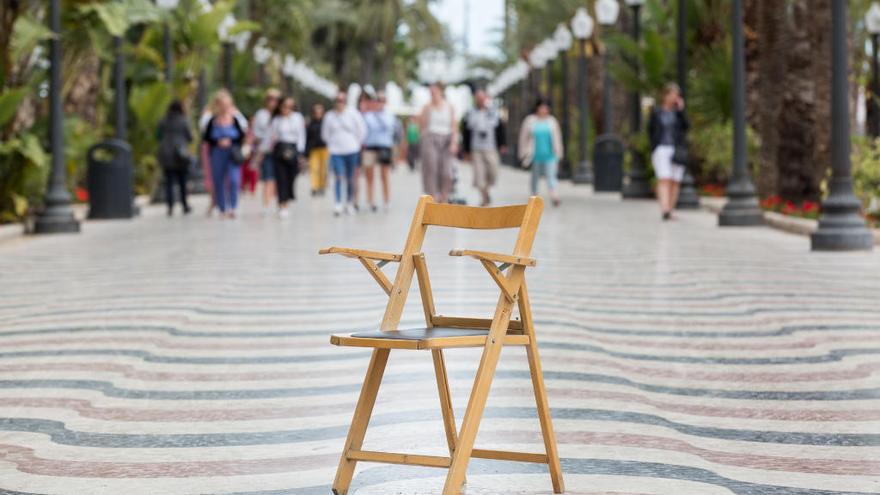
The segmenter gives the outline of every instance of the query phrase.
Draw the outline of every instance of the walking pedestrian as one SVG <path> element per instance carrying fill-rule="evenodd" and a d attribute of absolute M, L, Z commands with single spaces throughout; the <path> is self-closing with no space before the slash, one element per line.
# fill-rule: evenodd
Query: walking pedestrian
<path fill-rule="evenodd" d="M 498 110 L 490 104 L 490 100 L 487 93 L 484 89 L 477 89 L 474 94 L 475 107 L 468 112 L 462 122 L 462 142 L 465 158 L 473 167 L 473 179 L 474 187 L 478 189 L 481 195 L 481 206 L 488 206 L 491 202 L 489 190 L 496 183 L 500 165 L 500 158 L 499 149 L 503 153 L 506 142 L 506 134 L 503 123 Z"/>
<path fill-rule="evenodd" d="M 389 210 L 390 192 L 390 173 L 393 163 L 393 148 L 396 135 L 399 129 L 399 124 L 395 116 L 385 109 L 386 99 L 384 91 L 378 91 L 374 98 L 370 98 L 367 106 L 367 110 L 363 115 L 367 131 L 362 156 L 362 167 L 366 180 L 368 202 L 372 211 L 378 211 L 374 198 L 374 173 L 377 165 L 380 169 L 380 173 L 384 210 Z"/>
<path fill-rule="evenodd" d="M 321 136 L 321 131 L 325 110 L 323 104 L 316 104 L 312 106 L 311 116 L 307 127 L 306 152 L 308 158 L 311 186 L 311 192 L 313 196 L 325 194 L 328 173 L 329 153 L 325 142 Z"/>
<path fill-rule="evenodd" d="M 339 91 L 334 101 L 334 108 L 325 115 L 322 123 L 321 136 L 330 154 L 330 162 L 335 178 L 335 202 L 334 215 L 338 216 L 344 211 L 349 214 L 354 214 L 354 187 L 355 175 L 359 162 L 359 156 L 362 144 L 366 136 L 366 126 L 362 116 L 358 111 L 347 106 L 347 94 L 343 91 Z M 346 185 L 345 203 L 343 203 L 342 188 L 343 179 Z"/>
<path fill-rule="evenodd" d="M 456 120 L 454 108 L 446 100 L 441 83 L 432 83 L 429 87 L 431 99 L 421 112 L 420 123 L 421 139 L 420 144 L 423 184 L 425 193 L 433 196 L 436 201 L 442 203 L 448 202 L 453 186 L 453 158 L 458 150 L 458 141 Z"/>
<path fill-rule="evenodd" d="M 235 108 L 231 94 L 225 90 L 219 90 L 212 99 L 213 114 L 206 123 L 203 135 L 203 141 L 207 147 L 208 151 L 215 203 L 222 216 L 235 219 L 235 213 L 238 203 L 241 175 L 241 165 L 244 160 L 242 148 L 246 135 L 247 123 L 245 119 L 239 118 L 239 113 Z"/>
<path fill-rule="evenodd" d="M 262 185 L 262 210 L 264 216 L 269 213 L 276 196 L 276 187 L 273 162 L 272 161 L 272 147 L 271 124 L 272 118 L 277 108 L 281 92 L 275 88 L 271 88 L 265 93 L 264 106 L 255 113 L 252 122 L 252 133 L 255 141 L 254 145 L 255 155 L 252 161 L 260 174 L 259 179 Z"/>
<path fill-rule="evenodd" d="M 306 141 L 305 121 L 302 115 L 296 111 L 296 104 L 293 97 L 288 96 L 281 99 L 271 123 L 271 130 L 274 168 L 277 186 L 278 198 L 278 216 L 285 219 L 288 215 L 288 202 L 295 201 L 295 180 L 299 170 L 299 161 L 301 154 L 305 151 Z"/>
<path fill-rule="evenodd" d="M 404 143 L 406 160 L 411 172 L 414 172 L 416 167 L 416 162 L 419 155 L 419 147 L 420 129 L 416 118 L 412 116 L 406 118 L 406 130 Z"/>
<path fill-rule="evenodd" d="M 174 100 L 169 106 L 165 116 L 159 125 L 158 132 L 159 142 L 158 161 L 163 170 L 165 186 L 165 196 L 167 207 L 167 215 L 172 217 L 175 200 L 174 193 L 174 185 L 177 184 L 184 215 L 190 213 L 190 209 L 187 199 L 187 181 L 190 167 L 194 160 L 189 148 L 193 138 L 189 123 L 184 112 L 183 104 L 178 100 Z"/>
<path fill-rule="evenodd" d="M 553 206 L 558 208 L 560 201 L 556 190 L 558 182 L 557 176 L 559 159 L 565 155 L 559 123 L 551 113 L 550 104 L 546 99 L 538 99 L 533 114 L 526 117 L 521 127 L 519 138 L 520 159 L 524 165 L 531 168 L 531 195 L 538 195 L 540 179 L 545 178 Z"/>
<path fill-rule="evenodd" d="M 648 131 L 652 152 L 651 159 L 657 181 L 656 193 L 664 222 L 674 218 L 672 212 L 677 202 L 681 182 L 684 176 L 687 159 L 687 151 L 685 138 L 689 123 L 684 112 L 685 104 L 678 84 L 670 83 L 665 86 L 662 94 L 660 106 L 653 108 L 649 120 Z"/>

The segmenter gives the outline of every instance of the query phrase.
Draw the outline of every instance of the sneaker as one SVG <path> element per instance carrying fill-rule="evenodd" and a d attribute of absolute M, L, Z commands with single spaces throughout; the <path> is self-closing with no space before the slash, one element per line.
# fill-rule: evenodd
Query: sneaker
<path fill-rule="evenodd" d="M 192 208 L 187 205 L 186 204 L 183 208 L 183 214 L 186 215 L 190 214 L 192 209 Z"/>
<path fill-rule="evenodd" d="M 341 215 L 344 209 L 343 205 L 340 203 L 336 203 L 334 207 L 334 216 L 337 217 Z"/>
<path fill-rule="evenodd" d="M 349 215 L 352 215 L 356 213 L 358 209 L 356 205 L 352 203 L 348 203 L 345 207 L 345 213 Z"/>
<path fill-rule="evenodd" d="M 289 217 L 289 211 L 285 208 L 281 208 L 283 209 L 279 209 L 278 215 L 280 219 L 285 219 Z"/>
<path fill-rule="evenodd" d="M 371 211 L 375 213 L 376 212 L 378 211 L 378 207 L 374 204 L 373 203 L 370 207 Z"/>
<path fill-rule="evenodd" d="M 672 216 L 671 212 L 663 212 L 662 216 L 662 220 L 664 221 L 668 221 L 671 220 Z"/>

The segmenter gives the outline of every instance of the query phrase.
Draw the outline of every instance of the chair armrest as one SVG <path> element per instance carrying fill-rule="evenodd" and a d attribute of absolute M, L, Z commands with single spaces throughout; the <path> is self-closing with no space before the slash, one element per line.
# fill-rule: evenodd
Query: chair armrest
<path fill-rule="evenodd" d="M 380 261 L 391 262 L 400 262 L 402 255 L 398 254 L 383 252 L 357 249 L 340 247 L 330 247 L 319 250 L 319 255 L 332 254 L 339 254 L 339 255 L 351 258 L 363 258 Z"/>
<path fill-rule="evenodd" d="M 532 258 L 522 257 L 481 251 L 456 249 L 449 252 L 449 256 L 468 256 L 482 261 L 486 261 L 511 265 L 515 265 L 532 267 L 536 266 L 536 260 Z"/>

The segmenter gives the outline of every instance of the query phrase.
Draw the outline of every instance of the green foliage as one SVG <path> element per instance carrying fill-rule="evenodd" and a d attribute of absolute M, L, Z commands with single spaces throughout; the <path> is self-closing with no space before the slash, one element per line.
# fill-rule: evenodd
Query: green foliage
<path fill-rule="evenodd" d="M 0 143 L 0 223 L 19 220 L 26 215 L 29 205 L 38 200 L 45 184 L 48 159 L 38 138 L 33 133 L 23 133 L 18 136 Z"/>
<path fill-rule="evenodd" d="M 863 137 L 853 138 L 852 161 L 852 173 L 856 194 L 860 199 L 866 212 L 876 217 L 880 216 L 880 139 L 872 139 Z"/>
<path fill-rule="evenodd" d="M 731 120 L 723 121 L 718 120 L 698 126 L 694 126 L 690 132 L 690 141 L 691 153 L 697 159 L 703 182 L 718 183 L 725 184 L 729 180 L 732 167 L 733 153 L 733 125 Z M 760 147 L 760 141 L 757 134 L 750 127 L 746 127 L 746 140 L 748 167 L 754 176 L 757 170 L 757 158 Z"/>
<path fill-rule="evenodd" d="M 155 183 L 158 170 L 158 164 L 155 157 L 157 146 L 156 130 L 171 100 L 172 96 L 167 85 L 162 82 L 154 82 L 137 86 L 133 88 L 129 97 L 129 103 L 132 125 L 130 126 L 129 141 L 132 147 L 133 159 L 135 163 L 135 188 L 138 193 L 148 193 Z"/>

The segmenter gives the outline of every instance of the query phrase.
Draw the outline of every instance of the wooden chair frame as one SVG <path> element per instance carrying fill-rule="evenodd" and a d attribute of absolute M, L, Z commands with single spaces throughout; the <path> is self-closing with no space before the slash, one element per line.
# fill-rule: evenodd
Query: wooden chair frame
<path fill-rule="evenodd" d="M 361 461 L 449 468 L 442 494 L 460 495 L 470 457 L 547 464 L 555 494 L 564 492 L 564 484 L 538 350 L 524 270 L 537 262 L 529 257 L 543 208 L 542 199 L 532 196 L 526 205 L 486 208 L 436 204 L 430 196 L 422 196 L 418 203 L 402 254 L 333 247 L 321 250 L 319 254 L 335 254 L 358 259 L 390 298 L 380 326 L 384 338 L 366 338 L 347 335 L 331 336 L 331 344 L 374 348 L 332 488 L 334 495 L 347 495 L 357 462 Z M 431 349 L 449 453 L 449 457 L 368 451 L 361 448 L 391 349 Z M 425 258 L 421 251 L 427 226 L 479 229 L 519 228 L 513 255 L 467 250 L 452 250 L 449 255 L 474 257 L 481 263 L 498 286 L 501 293 L 492 319 L 450 317 L 436 314 Z M 523 345 L 526 350 L 545 450 L 544 454 L 475 449 L 474 443 L 503 345 Z M 457 347 L 484 347 L 460 431 L 456 429 L 443 349 Z M 488 334 L 427 338 L 416 340 L 395 338 L 414 274 L 418 280 L 427 328 L 486 329 Z M 393 284 L 382 272 L 381 267 L 390 262 L 400 263 Z M 519 307 L 520 320 L 511 320 L 514 303 Z"/>

